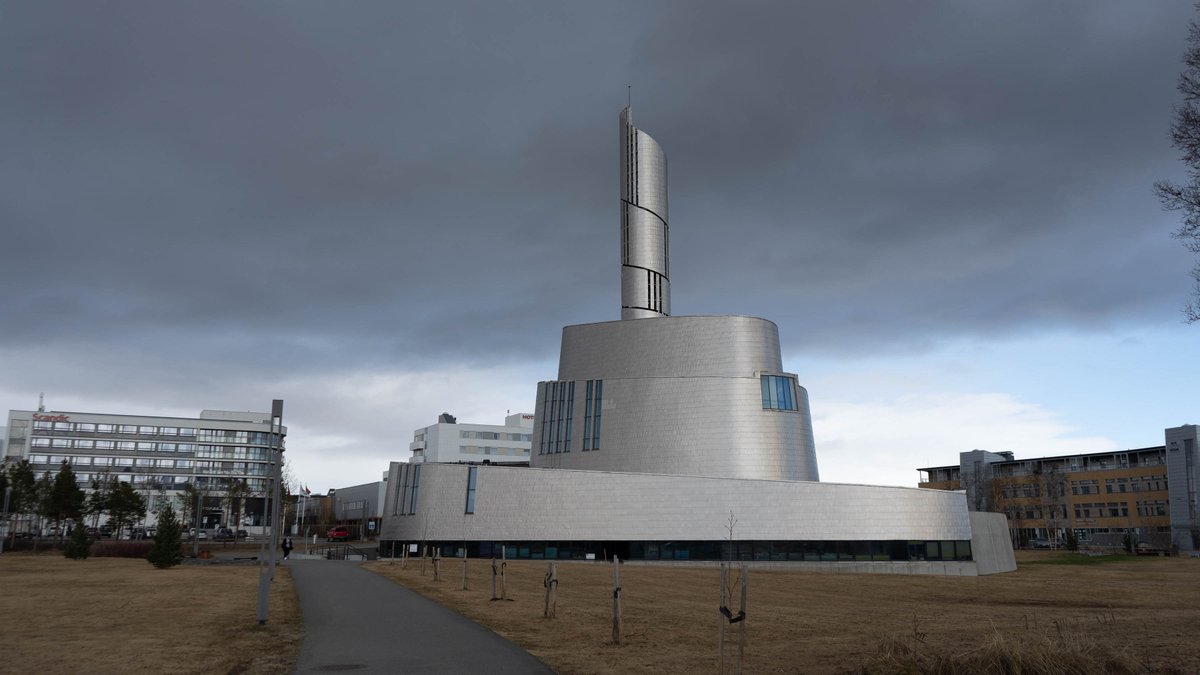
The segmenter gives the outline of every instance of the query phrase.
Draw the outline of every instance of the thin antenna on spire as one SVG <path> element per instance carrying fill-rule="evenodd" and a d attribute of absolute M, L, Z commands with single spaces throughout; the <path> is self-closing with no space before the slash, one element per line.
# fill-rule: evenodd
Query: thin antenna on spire
<path fill-rule="evenodd" d="M 631 107 L 631 85 L 627 85 L 627 107 Z"/>

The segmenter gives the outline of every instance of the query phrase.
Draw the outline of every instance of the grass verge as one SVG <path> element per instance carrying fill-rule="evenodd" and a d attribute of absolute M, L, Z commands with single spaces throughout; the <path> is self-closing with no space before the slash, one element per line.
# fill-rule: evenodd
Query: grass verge
<path fill-rule="evenodd" d="M 1074 552 L 1056 552 L 1054 553 L 1047 553 L 1039 557 L 1027 557 L 1019 562 L 1023 565 L 1071 565 L 1076 566 L 1103 565 L 1115 563 L 1133 563 L 1151 560 L 1153 558 L 1126 554 L 1101 555 L 1091 556 Z"/>
<path fill-rule="evenodd" d="M 1028 565 L 1044 556 L 1021 556 L 1018 572 L 984 577 L 940 577 L 834 574 L 749 568 L 743 673 L 967 672 L 1121 672 L 1121 664 L 1136 664 L 1139 672 L 1200 673 L 1200 611 L 1200 561 L 1178 558 L 1120 559 L 1092 566 Z M 507 563 L 508 601 L 491 601 L 491 566 L 486 560 L 468 562 L 469 590 L 461 590 L 462 560 L 443 560 L 441 581 L 433 581 L 430 564 L 373 562 L 366 567 L 419 592 L 509 638 L 562 674 L 717 672 L 719 585 L 717 568 L 629 565 L 620 567 L 624 628 L 622 644 L 611 644 L 612 568 L 604 563 L 558 563 L 557 618 L 543 618 L 545 562 L 515 561 Z M 1060 652 L 1084 670 L 1047 659 Z"/>
<path fill-rule="evenodd" d="M 289 673 L 294 666 L 305 631 L 288 569 L 280 567 L 271 589 L 270 621 L 263 627 L 256 622 L 258 571 L 256 566 L 184 565 L 159 571 L 145 560 L 114 558 L 64 559 L 60 553 L 37 554 L 7 553 L 0 556 L 0 634 L 5 635 L 0 673 Z"/>

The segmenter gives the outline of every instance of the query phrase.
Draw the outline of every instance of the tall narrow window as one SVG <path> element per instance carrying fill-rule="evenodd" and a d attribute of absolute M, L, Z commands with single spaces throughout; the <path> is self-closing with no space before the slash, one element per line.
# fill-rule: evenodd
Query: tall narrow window
<path fill-rule="evenodd" d="M 586 383 L 585 406 L 585 415 L 583 437 L 583 450 L 587 451 L 591 449 L 592 405 L 594 381 L 588 380 Z"/>
<path fill-rule="evenodd" d="M 622 228 L 623 234 L 622 238 L 623 252 L 622 264 L 629 264 L 629 208 L 627 204 L 622 204 Z"/>
<path fill-rule="evenodd" d="M 412 480 L 410 494 L 410 505 L 408 513 L 415 514 L 416 510 L 420 475 L 422 465 L 418 464 L 412 468 Z"/>
<path fill-rule="evenodd" d="M 475 509 L 475 503 L 477 479 L 477 473 L 478 467 L 472 466 L 469 469 L 466 496 L 465 514 L 473 514 Z"/>
<path fill-rule="evenodd" d="M 552 417 L 550 404 L 553 382 L 548 382 L 544 383 L 544 390 L 542 404 L 542 428 L 538 452 L 540 454 L 544 454 L 549 451 L 550 425 Z"/>
<path fill-rule="evenodd" d="M 566 422 L 564 438 L 564 445 L 563 452 L 570 452 L 571 436 L 573 421 L 573 409 L 574 387 L 574 382 L 572 381 L 567 383 L 566 408 Z"/>
<path fill-rule="evenodd" d="M 405 464 L 401 467 L 398 491 L 398 499 L 397 512 L 401 515 L 408 515 L 408 492 L 410 485 L 410 471 L 413 465 Z"/>
<path fill-rule="evenodd" d="M 550 420 L 549 427 L 548 442 L 546 448 L 546 454 L 554 453 L 557 436 L 557 406 L 558 382 L 551 382 L 547 384 L 549 398 L 547 408 L 547 414 Z"/>
<path fill-rule="evenodd" d="M 603 380 L 595 380 L 595 397 L 593 403 L 592 447 L 592 450 L 600 450 L 601 417 L 602 397 L 602 390 Z"/>
<path fill-rule="evenodd" d="M 562 443 L 565 425 L 564 423 L 565 407 L 565 398 L 566 382 L 559 382 L 558 386 L 556 406 L 557 418 L 555 444 L 555 453 L 561 453 L 562 449 Z"/>

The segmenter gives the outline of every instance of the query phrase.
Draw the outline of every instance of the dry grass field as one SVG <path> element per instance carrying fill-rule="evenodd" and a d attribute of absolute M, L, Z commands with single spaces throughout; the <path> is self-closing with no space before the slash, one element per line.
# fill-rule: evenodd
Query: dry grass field
<path fill-rule="evenodd" d="M 256 620 L 258 572 L 257 566 L 185 565 L 159 571 L 143 559 L 113 558 L 66 559 L 59 554 L 6 553 L 0 556 L 0 673 L 288 673 L 293 669 L 304 632 L 288 569 L 281 567 L 273 585 L 268 626 L 258 626 Z"/>
<path fill-rule="evenodd" d="M 1018 572 L 984 577 L 933 577 L 823 574 L 749 569 L 744 673 L 905 672 L 1005 672 L 1200 672 L 1200 560 L 1180 558 L 1083 559 L 1058 552 L 1020 553 Z M 608 673 L 718 672 L 717 641 L 719 582 L 717 568 L 622 565 L 623 644 L 611 644 L 611 564 L 558 563 L 557 619 L 543 619 L 545 562 L 508 562 L 508 602 L 491 602 L 491 573 L 488 561 L 469 561 L 469 591 L 461 590 L 461 560 L 442 562 L 442 581 L 433 582 L 431 565 L 369 562 L 370 569 L 422 593 L 509 638 L 563 674 Z M 1059 659 L 1038 665 L 1037 659 Z"/>

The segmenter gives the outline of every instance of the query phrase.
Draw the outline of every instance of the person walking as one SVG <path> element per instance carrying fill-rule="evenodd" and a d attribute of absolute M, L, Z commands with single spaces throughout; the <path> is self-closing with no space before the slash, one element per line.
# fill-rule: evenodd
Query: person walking
<path fill-rule="evenodd" d="M 282 543 L 283 555 L 283 559 L 285 560 L 289 559 L 290 553 L 293 548 L 293 543 L 291 537 L 285 537 Z"/>

